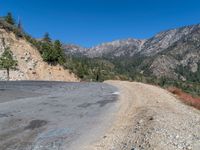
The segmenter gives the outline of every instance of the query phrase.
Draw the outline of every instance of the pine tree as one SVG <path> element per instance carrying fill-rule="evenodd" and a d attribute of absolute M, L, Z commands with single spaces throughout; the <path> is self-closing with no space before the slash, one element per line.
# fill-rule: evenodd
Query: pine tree
<path fill-rule="evenodd" d="M 23 32 L 21 31 L 23 31 L 22 26 L 21 20 L 19 19 L 17 27 L 18 27 L 19 31 Z"/>
<path fill-rule="evenodd" d="M 7 71 L 7 79 L 8 81 L 10 77 L 9 76 L 10 69 L 16 69 L 17 63 L 17 61 L 13 59 L 13 55 L 9 48 L 6 48 L 1 57 L 0 58 L 0 68 L 2 69 L 6 69 Z"/>
<path fill-rule="evenodd" d="M 15 21 L 13 17 L 11 12 L 10 11 L 7 15 L 6 17 L 5 15 L 5 21 L 10 24 L 13 25 L 15 25 Z"/>
<path fill-rule="evenodd" d="M 65 62 L 64 54 L 64 50 L 63 50 L 61 42 L 58 40 L 57 39 L 54 43 L 54 49 L 56 54 L 57 60 L 59 64 L 64 64 Z"/>
<path fill-rule="evenodd" d="M 44 42 L 51 43 L 51 39 L 49 33 L 48 32 L 44 34 L 43 40 Z"/>
<path fill-rule="evenodd" d="M 54 47 L 57 51 L 61 52 L 62 50 L 62 45 L 60 41 L 58 40 L 57 39 L 54 43 Z"/>

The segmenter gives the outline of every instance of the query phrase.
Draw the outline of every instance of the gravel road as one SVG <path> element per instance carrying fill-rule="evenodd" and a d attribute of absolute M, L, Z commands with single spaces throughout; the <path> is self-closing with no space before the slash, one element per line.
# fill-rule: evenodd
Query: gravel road
<path fill-rule="evenodd" d="M 3 150 L 200 150 L 200 111 L 184 104 L 173 95 L 165 90 L 158 87 L 135 82 L 111 81 L 104 83 L 74 83 L 52 82 L 23 82 L 0 82 L 0 149 Z"/>
<path fill-rule="evenodd" d="M 117 88 L 114 87 L 105 83 L 75 83 L 55 82 L 33 81 L 17 81 L 13 82 L 0 82 L 0 150 L 71 150 L 84 149 L 84 145 L 90 145 L 95 142 L 98 138 L 103 136 L 104 132 L 112 125 L 113 120 L 113 116 L 119 108 L 117 96 Z"/>
<path fill-rule="evenodd" d="M 91 149 L 100 150 L 200 150 L 200 111 L 192 107 L 188 106 L 184 104 L 173 95 L 167 91 L 158 87 L 150 85 L 135 82 L 117 81 L 106 81 L 111 85 L 118 87 L 120 92 L 119 102 L 120 104 L 120 108 L 115 117 L 115 121 L 110 129 L 106 133 L 103 138 L 96 143 Z"/>

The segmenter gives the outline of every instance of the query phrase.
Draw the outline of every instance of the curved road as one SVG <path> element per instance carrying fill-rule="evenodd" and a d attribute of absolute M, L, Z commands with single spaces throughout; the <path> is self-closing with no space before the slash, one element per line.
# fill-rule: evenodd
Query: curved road
<path fill-rule="evenodd" d="M 171 94 L 165 90 L 155 86 L 135 82 L 111 81 L 104 83 L 73 83 L 51 82 L 18 82 L 0 82 L 0 149 L 3 150 L 155 150 L 200 150 L 200 111 L 184 104 Z M 120 94 L 118 99 L 118 91 L 119 88 Z"/>
<path fill-rule="evenodd" d="M 90 145 L 98 139 L 98 137 L 102 137 L 105 131 L 112 123 L 113 116 L 118 109 L 117 89 L 110 85 L 103 83 L 69 83 L 61 82 L 27 81 L 16 81 L 14 82 L 0 82 L 0 150 L 67 150 L 80 149 L 84 148 L 84 145 Z"/>

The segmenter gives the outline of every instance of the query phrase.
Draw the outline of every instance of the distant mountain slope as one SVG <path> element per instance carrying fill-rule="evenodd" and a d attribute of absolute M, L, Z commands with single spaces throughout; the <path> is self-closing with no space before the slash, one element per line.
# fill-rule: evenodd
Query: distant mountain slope
<path fill-rule="evenodd" d="M 183 32 L 179 33 L 183 36 L 179 36 L 179 40 L 178 40 L 169 46 L 165 49 L 159 54 L 155 57 L 153 62 L 150 68 L 156 76 L 167 76 L 171 77 L 180 78 L 184 80 L 186 80 L 190 78 L 194 78 L 194 82 L 196 78 L 200 79 L 200 71 L 199 73 L 200 67 L 200 25 L 196 25 L 194 26 L 186 27 L 180 29 L 185 32 Z"/>
<path fill-rule="evenodd" d="M 104 43 L 95 47 L 93 47 L 88 50 L 86 55 L 90 57 L 103 57 L 101 56 L 109 57 L 107 56 L 112 57 L 129 56 L 133 56 L 134 55 L 141 51 L 141 48 L 144 42 L 143 40 L 132 39 L 129 39 L 125 40 L 119 40 L 107 43 Z"/>
<path fill-rule="evenodd" d="M 7 31 L 0 26 L 0 56 L 3 52 L 5 47 L 9 47 L 13 53 L 14 57 L 18 62 L 17 70 L 11 70 L 10 75 L 11 80 L 45 80 L 66 81 L 78 81 L 78 80 L 74 74 L 69 72 L 69 70 L 65 70 L 61 65 L 52 66 L 43 61 L 43 60 L 39 52 L 39 51 L 23 38 L 16 38 L 15 34 Z M 0 70 L 0 80 L 6 80 L 6 71 L 4 70 Z M 5 44 L 4 46 L 3 42 L 4 40 Z"/>
<path fill-rule="evenodd" d="M 126 40 L 117 40 L 112 42 L 104 43 L 94 47 L 90 48 L 85 48 L 75 45 L 66 45 L 64 46 L 66 53 L 74 55 L 79 54 L 90 57 L 100 57 L 108 55 L 111 57 L 118 57 L 126 55 L 127 56 L 133 56 L 137 54 L 148 56 L 152 56 L 158 53 L 163 51 L 184 37 L 189 35 L 196 31 L 199 27 L 199 25 L 190 25 L 192 26 L 187 26 L 175 29 L 168 30 L 163 32 L 161 32 L 152 37 L 152 38 L 144 40 L 132 39 L 131 38 Z"/>
<path fill-rule="evenodd" d="M 115 58 L 113 57 L 128 56 L 132 56 L 136 54 L 141 51 L 141 48 L 145 41 L 146 40 L 129 39 L 125 40 L 119 40 L 111 42 L 101 44 L 97 46 L 90 48 L 85 48 L 75 45 L 70 45 L 72 44 L 66 45 L 64 47 L 66 54 L 72 54 L 70 55 L 81 56 L 79 55 L 86 56 L 91 58 L 100 57 L 110 57 Z"/>
<path fill-rule="evenodd" d="M 92 58 L 96 57 L 105 59 L 110 60 L 115 64 L 117 69 L 122 68 L 127 68 L 123 71 L 130 70 L 135 70 L 133 71 L 129 71 L 129 74 L 135 72 L 135 71 L 149 74 L 150 72 L 152 76 L 160 77 L 164 76 L 169 78 L 185 80 L 200 81 L 200 44 L 200 24 L 195 25 L 187 26 L 175 29 L 168 30 L 157 34 L 151 38 L 146 40 L 129 39 L 127 40 L 120 40 L 102 44 L 98 46 L 87 49 L 76 47 L 75 52 L 72 48 L 70 52 L 69 50 L 70 48 L 65 51 L 73 55 L 78 53 L 79 55 L 86 56 Z"/>
<path fill-rule="evenodd" d="M 74 55 L 78 56 L 85 55 L 87 53 L 88 49 L 86 48 L 81 47 L 76 45 L 71 44 L 67 44 L 62 47 L 65 49 L 65 53 L 68 55 Z"/>
<path fill-rule="evenodd" d="M 165 50 L 165 49 L 169 47 L 176 42 L 185 36 L 189 35 L 193 31 L 199 26 L 197 25 L 191 25 L 193 26 L 188 26 L 175 29 L 169 30 L 162 32 L 159 33 L 154 36 L 146 41 L 142 47 L 142 49 L 140 53 L 142 55 L 148 55 L 146 56 L 154 55 Z"/>

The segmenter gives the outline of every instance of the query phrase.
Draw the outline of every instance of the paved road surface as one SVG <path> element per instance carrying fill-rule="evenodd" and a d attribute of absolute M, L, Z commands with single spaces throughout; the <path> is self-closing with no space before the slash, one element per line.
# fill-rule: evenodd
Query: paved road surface
<path fill-rule="evenodd" d="M 113 116 L 118 109 L 118 101 L 116 92 L 118 90 L 114 87 L 104 83 L 74 83 L 34 81 L 18 81 L 14 82 L 0 82 L 0 150 L 67 150 L 80 149 L 84 148 L 84 145 L 89 145 L 91 144 L 100 137 L 104 135 L 105 130 L 112 124 Z"/>

